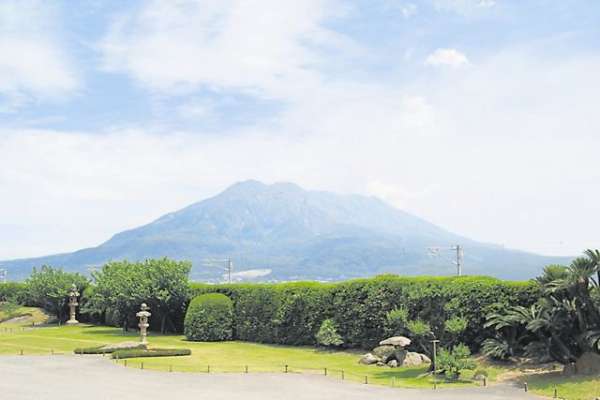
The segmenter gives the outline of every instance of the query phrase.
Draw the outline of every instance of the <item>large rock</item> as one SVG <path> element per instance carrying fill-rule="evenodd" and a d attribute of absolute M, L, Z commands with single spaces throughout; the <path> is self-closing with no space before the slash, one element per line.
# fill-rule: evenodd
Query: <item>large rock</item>
<path fill-rule="evenodd" d="M 369 365 L 374 364 L 378 364 L 376 363 L 381 362 L 381 359 L 377 357 L 370 353 L 366 353 L 368 354 L 363 355 L 359 361 L 360 364 Z"/>
<path fill-rule="evenodd" d="M 407 352 L 405 357 L 402 362 L 401 366 L 407 367 L 418 366 L 424 363 L 423 355 L 419 353 L 413 352 Z"/>
<path fill-rule="evenodd" d="M 396 350 L 397 349 L 393 346 L 389 345 L 385 345 L 383 346 L 379 346 L 373 349 L 372 354 L 381 359 L 383 362 L 387 362 L 393 358 Z"/>
<path fill-rule="evenodd" d="M 394 368 L 398 367 L 398 361 L 394 359 L 390 361 L 387 364 L 389 367 Z"/>
<path fill-rule="evenodd" d="M 403 348 L 408 346 L 411 344 L 411 340 L 409 338 L 402 336 L 394 336 L 381 341 L 379 342 L 380 346 L 390 345 L 392 346 L 401 347 Z"/>
<path fill-rule="evenodd" d="M 398 361 L 398 365 L 401 366 L 402 366 L 406 357 L 408 353 L 408 351 L 402 348 L 397 348 L 394 354 L 394 358 Z"/>
<path fill-rule="evenodd" d="M 600 354 L 595 353 L 591 352 L 587 352 L 582 355 L 578 359 L 575 364 L 575 369 L 578 374 L 591 375 L 596 375 L 600 374 Z"/>

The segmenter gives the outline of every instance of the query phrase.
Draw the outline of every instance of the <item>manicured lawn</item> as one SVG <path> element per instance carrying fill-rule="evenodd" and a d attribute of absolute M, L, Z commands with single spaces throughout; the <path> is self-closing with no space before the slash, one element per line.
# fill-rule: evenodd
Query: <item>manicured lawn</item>
<path fill-rule="evenodd" d="M 557 372 L 548 373 L 529 376 L 523 379 L 527 381 L 530 389 L 535 393 L 549 397 L 553 397 L 555 386 L 557 392 L 558 398 L 564 398 L 570 400 L 593 400 L 600 397 L 600 377 L 595 377 L 591 376 L 585 377 L 581 376 L 571 377 L 564 377 L 562 373 L 557 371 Z"/>
<path fill-rule="evenodd" d="M 433 387 L 433 380 L 425 368 L 403 368 L 391 369 L 386 367 L 364 366 L 357 363 L 360 353 L 352 351 L 326 351 L 308 347 L 298 347 L 267 345 L 244 342 L 224 342 L 210 343 L 185 341 L 183 337 L 178 335 L 162 335 L 152 334 L 149 339 L 151 347 L 164 348 L 191 348 L 192 356 L 133 359 L 127 360 L 127 367 L 140 368 L 142 361 L 145 369 L 154 369 L 167 371 L 171 368 L 176 371 L 203 373 L 212 372 L 244 372 L 247 366 L 249 372 L 284 372 L 286 364 L 290 373 L 298 372 L 324 374 L 326 367 L 328 375 L 338 379 L 342 379 L 342 370 L 345 379 L 364 382 L 366 376 L 369 383 L 407 387 Z M 22 349 L 25 354 L 71 353 L 76 347 L 90 347 L 110 343 L 137 340 L 137 332 L 125 334 L 119 328 L 84 325 L 74 326 L 29 328 L 23 331 L 4 332 L 0 324 L 0 354 L 19 354 Z M 463 381 L 450 383 L 437 381 L 440 387 L 451 387 L 479 384 L 467 380 L 473 374 L 466 372 Z M 490 376 L 490 382 L 502 370 L 495 367 L 486 368 Z"/>

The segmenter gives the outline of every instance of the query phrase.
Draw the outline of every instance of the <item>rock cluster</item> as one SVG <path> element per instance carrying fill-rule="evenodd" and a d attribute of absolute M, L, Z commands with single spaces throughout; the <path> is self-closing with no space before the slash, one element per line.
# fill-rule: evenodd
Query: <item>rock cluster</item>
<path fill-rule="evenodd" d="M 386 365 L 393 368 L 403 366 L 403 367 L 416 366 L 423 364 L 428 364 L 432 361 L 426 355 L 414 352 L 410 352 L 404 348 L 411 344 L 411 339 L 401 336 L 396 336 L 381 341 L 379 346 L 375 347 L 371 352 L 362 356 L 358 363 L 366 365 L 375 364 L 379 366 Z"/>

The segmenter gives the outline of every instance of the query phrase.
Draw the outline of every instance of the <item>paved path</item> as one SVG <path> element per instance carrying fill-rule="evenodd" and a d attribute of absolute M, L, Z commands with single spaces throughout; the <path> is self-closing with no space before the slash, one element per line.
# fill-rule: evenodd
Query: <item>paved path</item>
<path fill-rule="evenodd" d="M 498 386 L 483 388 L 432 390 L 397 389 L 340 381 L 322 376 L 295 374 L 212 374 L 172 373 L 126 368 L 116 365 L 101 357 L 91 356 L 1 356 L 0 361 L 0 398 L 8 400 L 146 400 L 159 399 L 176 400 L 180 399 L 241 400 L 372 400 L 414 400 L 463 400 L 467 399 L 482 400 L 508 399 L 519 400 L 538 398 L 526 394 L 521 390 L 507 386 Z"/>

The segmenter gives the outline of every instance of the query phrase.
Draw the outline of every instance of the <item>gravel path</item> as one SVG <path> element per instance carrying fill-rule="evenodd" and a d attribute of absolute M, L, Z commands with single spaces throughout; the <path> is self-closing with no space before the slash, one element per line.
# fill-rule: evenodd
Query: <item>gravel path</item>
<path fill-rule="evenodd" d="M 508 386 L 496 386 L 485 388 L 435 390 L 397 389 L 340 381 L 322 376 L 295 374 L 209 374 L 173 373 L 127 368 L 116 365 L 101 357 L 91 356 L 1 356 L 0 361 L 0 398 L 9 400 L 117 400 L 166 399 L 171 400 L 186 399 L 235 400 L 319 400 L 341 399 L 346 400 L 399 400 L 423 400 L 432 399 L 455 400 L 536 399 L 537 397 L 525 394 L 522 390 Z"/>

